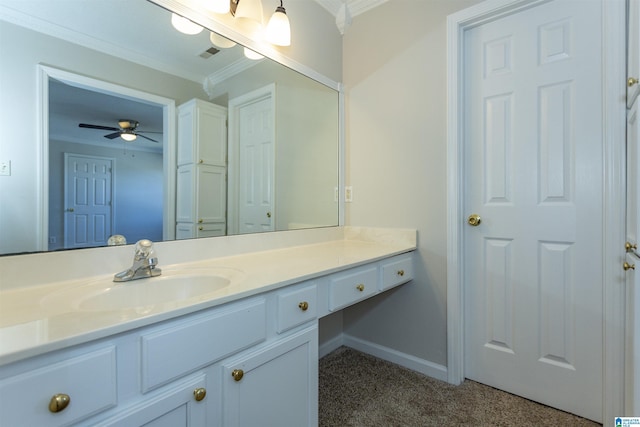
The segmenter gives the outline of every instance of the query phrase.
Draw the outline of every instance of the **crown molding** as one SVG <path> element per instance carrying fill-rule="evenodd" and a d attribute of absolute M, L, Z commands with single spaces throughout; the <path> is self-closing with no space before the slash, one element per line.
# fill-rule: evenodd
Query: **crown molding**
<path fill-rule="evenodd" d="M 262 59 L 257 60 L 253 60 L 243 57 L 209 75 L 204 79 L 203 88 L 210 98 L 213 93 L 213 88 L 218 84 L 225 80 L 262 62 Z"/>
<path fill-rule="evenodd" d="M 388 1 L 389 0 L 314 0 L 336 18 L 336 25 L 342 35 L 347 30 L 351 23 L 352 18 L 380 5 Z"/>

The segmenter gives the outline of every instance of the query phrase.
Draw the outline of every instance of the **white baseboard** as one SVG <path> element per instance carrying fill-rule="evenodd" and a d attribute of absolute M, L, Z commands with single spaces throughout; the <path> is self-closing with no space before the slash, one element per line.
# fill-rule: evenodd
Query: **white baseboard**
<path fill-rule="evenodd" d="M 333 349 L 338 348 L 343 345 L 404 367 L 442 381 L 447 381 L 447 367 L 442 365 L 427 361 L 405 353 L 348 335 L 343 334 L 330 341 L 334 346 L 338 341 L 339 345 Z M 321 347 L 329 346 L 329 342 Z"/>
<path fill-rule="evenodd" d="M 319 358 L 323 357 L 344 345 L 344 336 L 345 335 L 341 334 L 321 344 L 318 351 Z"/>

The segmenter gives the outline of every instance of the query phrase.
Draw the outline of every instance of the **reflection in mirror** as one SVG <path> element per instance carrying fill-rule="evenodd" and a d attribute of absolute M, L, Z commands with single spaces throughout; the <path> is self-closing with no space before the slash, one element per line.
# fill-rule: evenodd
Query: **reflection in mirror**
<path fill-rule="evenodd" d="M 3 92 L 0 126 L 13 129 L 13 138 L 2 138 L 0 160 L 12 163 L 11 176 L 0 176 L 0 192 L 6 197 L 0 205 L 0 254 L 6 254 L 104 245 L 111 235 L 123 235 L 129 244 L 143 238 L 159 240 L 338 225 L 338 92 L 268 59 L 252 61 L 245 58 L 242 46 L 227 48 L 207 31 L 189 37 L 171 28 L 171 13 L 144 0 L 127 1 L 93 0 L 89 6 L 81 0 L 54 2 L 47 0 L 0 0 L 0 56 L 12 59 L 0 68 L 0 86 Z M 40 85 L 37 80 L 37 70 L 45 70 Z"/>

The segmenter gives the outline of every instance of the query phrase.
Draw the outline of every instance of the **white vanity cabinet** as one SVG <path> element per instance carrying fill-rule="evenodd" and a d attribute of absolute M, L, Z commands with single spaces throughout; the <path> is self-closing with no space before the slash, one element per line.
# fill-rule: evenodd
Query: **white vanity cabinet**
<path fill-rule="evenodd" d="M 25 371 L 0 381 L 0 425 L 4 427 L 17 426 L 60 426 L 69 425 L 117 405 L 116 372 L 116 347 L 112 345 L 99 345 L 72 351 L 67 355 L 54 355 L 34 363 L 19 364 L 17 369 Z"/>
<path fill-rule="evenodd" d="M 273 344 L 228 360 L 223 363 L 221 379 L 222 383 L 222 426 L 229 427 L 271 426 L 316 426 L 318 418 L 318 337 L 317 322 L 313 322 L 312 326 L 277 341 Z"/>
<path fill-rule="evenodd" d="M 178 122 L 176 198 L 176 238 L 209 237 L 226 235 L 227 143 L 227 108 L 198 99 L 194 99 L 178 107 Z"/>
<path fill-rule="evenodd" d="M 141 426 L 150 427 L 196 427 L 207 426 L 206 413 L 207 406 L 206 397 L 206 376 L 200 373 L 181 381 L 177 381 L 162 391 L 138 404 L 120 412 L 115 416 L 103 421 L 90 421 L 89 425 L 97 427 Z"/>
<path fill-rule="evenodd" d="M 0 426 L 147 426 L 232 427 L 275 426 L 316 426 L 318 419 L 318 318 L 410 280 L 413 274 L 411 253 L 405 253 L 304 281 L 258 293 L 226 303 L 73 346 L 0 366 Z M 65 395 L 71 400 L 64 408 Z"/>

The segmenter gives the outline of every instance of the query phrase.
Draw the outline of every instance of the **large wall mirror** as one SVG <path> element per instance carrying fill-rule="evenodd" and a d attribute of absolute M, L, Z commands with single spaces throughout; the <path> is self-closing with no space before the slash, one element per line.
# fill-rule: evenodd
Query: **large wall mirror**
<path fill-rule="evenodd" d="M 0 255 L 105 245 L 109 236 L 122 235 L 129 244 L 145 237 L 155 241 L 338 225 L 339 139 L 339 92 L 267 58 L 247 59 L 245 49 L 205 29 L 196 35 L 181 34 L 171 26 L 172 13 L 146 0 L 65 0 L 0 0 L 0 54 L 4 61 L 0 71 L 0 127 L 5 133 L 0 142 L 0 164 L 4 165 L 0 179 Z M 199 154 L 209 151 L 219 155 L 210 161 Z M 184 156 L 186 138 L 196 138 Z M 215 126 L 228 123 L 228 131 Z M 202 209 L 215 214 L 200 215 Z M 206 144 L 217 144 L 213 150 Z"/>

